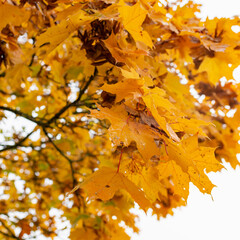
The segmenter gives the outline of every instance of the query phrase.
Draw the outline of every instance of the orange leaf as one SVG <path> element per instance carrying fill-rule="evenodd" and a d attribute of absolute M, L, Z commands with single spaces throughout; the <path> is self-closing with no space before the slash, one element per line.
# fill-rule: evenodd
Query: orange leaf
<path fill-rule="evenodd" d="M 109 133 L 112 139 L 115 144 L 119 144 L 124 143 L 125 146 L 128 146 L 134 140 L 137 144 L 138 149 L 144 159 L 148 161 L 152 156 L 160 154 L 160 150 L 157 146 L 154 139 L 158 137 L 157 133 L 152 130 L 149 126 L 139 123 L 131 119 L 128 115 L 123 105 L 116 105 L 113 109 L 103 108 L 99 106 L 100 111 L 91 111 L 92 115 L 98 118 L 103 119 L 107 119 L 111 122 L 111 126 L 109 129 Z M 151 151 L 148 150 L 151 149 Z"/>
<path fill-rule="evenodd" d="M 99 170 L 90 176 L 84 183 L 80 185 L 80 187 L 86 190 L 90 198 L 99 198 L 103 200 L 104 201 L 106 201 L 112 198 L 117 190 L 122 189 L 126 190 L 139 205 L 142 209 L 147 210 L 150 206 L 150 202 L 145 197 L 144 192 L 140 189 L 132 182 L 123 175 L 122 173 L 118 172 L 114 169 L 106 167 L 104 167 Z"/>
<path fill-rule="evenodd" d="M 125 1 L 121 0 L 119 3 L 120 7 L 119 8 L 120 17 L 122 18 L 123 24 L 126 30 L 131 34 L 135 41 L 140 41 L 146 44 L 147 46 L 152 47 L 153 45 L 151 38 L 147 32 L 142 30 L 141 26 L 147 15 L 148 11 L 142 8 L 139 2 L 132 6 L 128 6 L 123 2 Z"/>

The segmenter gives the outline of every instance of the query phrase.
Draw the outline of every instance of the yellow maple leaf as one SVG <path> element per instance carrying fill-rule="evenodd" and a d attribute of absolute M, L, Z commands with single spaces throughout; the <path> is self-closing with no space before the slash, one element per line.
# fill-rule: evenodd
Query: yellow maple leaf
<path fill-rule="evenodd" d="M 123 24 L 126 30 L 131 34 L 135 41 L 140 41 L 146 44 L 147 46 L 152 47 L 153 45 L 151 38 L 147 32 L 143 30 L 141 26 L 147 15 L 148 11 L 142 8 L 142 7 L 139 1 L 135 5 L 131 6 L 127 6 L 123 0 L 119 1 L 119 9 L 120 17 L 122 18 Z"/>
<path fill-rule="evenodd" d="M 143 168 L 141 172 L 134 174 L 129 174 L 129 179 L 131 179 L 134 183 L 138 184 L 145 193 L 147 197 L 151 202 L 155 202 L 159 197 L 159 192 L 161 195 L 162 196 L 167 197 L 167 190 L 164 185 L 160 182 L 158 171 L 158 169 L 153 167 L 148 167 L 150 168 Z"/>
<path fill-rule="evenodd" d="M 72 232 L 71 230 L 70 239 L 72 240 L 89 239 L 93 240 L 97 240 L 98 238 L 98 237 L 94 231 L 94 229 L 90 228 L 75 228 Z"/>
<path fill-rule="evenodd" d="M 210 194 L 212 189 L 215 186 L 211 182 L 206 174 L 211 171 L 216 172 L 222 169 L 223 167 L 216 159 L 214 154 L 215 148 L 205 147 L 198 147 L 198 136 L 194 135 L 183 139 L 180 143 L 173 143 L 169 142 L 167 149 L 169 160 L 174 160 L 181 168 L 183 172 L 188 174 L 192 182 L 198 187 L 201 192 Z M 166 138 L 166 142 L 168 141 Z"/>
<path fill-rule="evenodd" d="M 122 69 L 121 70 L 122 74 L 125 78 L 132 79 L 139 79 L 139 74 L 132 68 L 131 67 L 130 71 L 129 71 Z"/>
<path fill-rule="evenodd" d="M 121 173 L 120 172 L 116 172 L 116 169 L 114 169 L 106 167 L 102 167 L 102 168 L 93 174 L 80 185 L 80 187 L 86 190 L 90 198 L 99 198 L 103 200 L 104 201 L 106 201 L 112 198 L 117 190 L 122 189 L 126 190 L 139 205 L 142 209 L 147 210 L 150 206 L 150 202 L 146 198 L 143 191 L 139 188 L 132 182 L 128 179 Z"/>
<path fill-rule="evenodd" d="M 106 84 L 101 88 L 105 91 L 109 92 L 113 94 L 116 94 L 116 102 L 118 102 L 122 100 L 124 98 L 128 96 L 133 96 L 143 84 L 143 81 L 134 79 L 125 79 L 122 81 L 117 82 L 119 83 L 113 84 Z"/>
<path fill-rule="evenodd" d="M 199 71 L 206 71 L 208 75 L 208 81 L 214 85 L 221 79 L 219 78 L 226 77 L 227 79 L 231 79 L 233 78 L 232 76 L 233 66 L 229 67 L 229 63 L 231 63 L 232 62 L 227 60 L 226 54 L 218 52 L 219 53 L 215 53 L 215 57 L 213 58 L 205 57 L 199 68 Z"/>
<path fill-rule="evenodd" d="M 10 24 L 18 26 L 20 25 L 28 19 L 31 13 L 23 9 L 20 9 L 19 7 L 8 4 L 4 4 L 0 3 L 0 20 L 1 18 L 0 25 L 0 31 L 8 24 Z"/>
<path fill-rule="evenodd" d="M 66 39 L 81 25 L 83 25 L 91 19 L 95 18 L 94 17 L 86 15 L 84 11 L 80 10 L 75 13 L 67 18 L 63 20 L 57 25 L 49 28 L 37 38 L 37 42 L 36 46 L 38 47 L 42 47 L 43 45 L 47 45 L 47 52 L 50 52 L 54 49 Z"/>
<path fill-rule="evenodd" d="M 188 171 L 190 177 L 190 181 L 203 193 L 211 194 L 212 188 L 216 186 L 213 184 L 212 183 L 206 174 L 197 172 L 194 168 L 190 167 Z"/>
<path fill-rule="evenodd" d="M 109 133 L 111 138 L 114 143 L 121 145 L 123 142 L 126 147 L 133 141 L 136 141 L 138 149 L 143 158 L 147 161 L 154 155 L 160 155 L 160 150 L 156 144 L 154 139 L 158 137 L 157 133 L 152 130 L 149 126 L 139 123 L 130 119 L 123 105 L 116 105 L 113 109 L 103 108 L 99 106 L 100 111 L 91 111 L 92 115 L 98 118 L 103 119 L 107 119 L 111 122 L 111 126 L 109 129 Z M 148 150 L 151 149 L 151 151 Z"/>
<path fill-rule="evenodd" d="M 157 167 L 159 174 L 160 179 L 163 178 L 168 178 L 170 177 L 174 185 L 174 194 L 178 194 L 178 195 L 183 197 L 186 201 L 187 200 L 189 193 L 189 184 L 190 180 L 188 174 L 183 172 L 180 166 L 177 165 L 175 161 L 171 160 L 164 163 L 160 163 Z"/>
<path fill-rule="evenodd" d="M 193 167 L 195 169 L 199 171 L 203 171 L 206 170 L 206 172 L 214 171 L 214 172 L 218 171 L 222 169 L 222 165 L 217 161 L 214 154 L 215 150 L 215 148 L 207 147 L 199 147 L 198 144 L 198 135 L 194 135 L 194 136 L 187 137 L 183 139 L 180 143 L 172 143 L 168 145 L 168 151 L 169 159 L 174 159 L 179 166 L 181 166 L 182 170 L 187 173 L 189 167 Z M 166 141 L 170 141 L 167 138 Z"/>
<path fill-rule="evenodd" d="M 158 110 L 160 109 L 164 109 L 164 111 L 172 112 L 171 111 L 176 108 L 175 107 L 166 97 L 165 99 L 165 94 L 166 94 L 164 90 L 159 88 L 150 89 L 145 87 L 143 87 L 144 92 L 144 96 L 142 96 L 142 98 L 148 108 L 159 125 L 174 141 L 179 142 L 181 141 L 172 128 L 167 122 L 165 118 L 161 116 Z"/>

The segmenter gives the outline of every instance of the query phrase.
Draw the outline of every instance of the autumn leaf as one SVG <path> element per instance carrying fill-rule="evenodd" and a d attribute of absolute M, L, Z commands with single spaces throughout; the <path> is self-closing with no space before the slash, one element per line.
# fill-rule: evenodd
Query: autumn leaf
<path fill-rule="evenodd" d="M 13 26 L 18 26 L 22 24 L 27 21 L 30 16 L 30 12 L 22 9 L 20 9 L 16 6 L 12 6 L 14 5 L 0 3 L 0 17 L 1 21 L 0 26 L 0 30 L 1 30 L 8 24 L 15 25 Z"/>
<path fill-rule="evenodd" d="M 229 62 L 226 61 L 226 57 L 223 55 L 219 53 L 216 53 L 216 57 L 215 58 L 211 58 L 207 57 L 205 58 L 200 66 L 199 71 L 206 71 L 210 82 L 215 85 L 220 79 L 221 77 L 225 77 L 228 79 L 232 79 L 232 70 L 234 70 L 230 67 L 229 66 Z M 219 68 L 220 66 L 220 70 L 219 72 Z"/>
<path fill-rule="evenodd" d="M 168 100 L 164 97 L 165 95 L 165 91 L 161 89 L 148 89 L 144 87 L 144 89 L 143 87 L 145 93 L 143 97 L 142 97 L 145 103 L 150 110 L 153 115 L 155 119 L 158 123 L 161 128 L 174 140 L 177 142 L 181 141 L 180 140 L 169 124 L 167 122 L 165 118 L 161 116 L 159 111 L 157 111 L 161 108 L 165 110 L 170 112 L 171 110 L 175 108 L 175 106 Z"/>
<path fill-rule="evenodd" d="M 133 183 L 125 177 L 122 173 L 118 172 L 117 173 L 115 169 L 104 167 L 99 170 L 93 174 L 82 184 L 81 183 L 80 187 L 86 190 L 90 198 L 99 198 L 103 200 L 104 201 L 106 201 L 112 198 L 117 190 L 122 189 L 126 190 L 133 198 L 139 205 L 140 207 L 146 211 L 150 206 L 150 202 L 146 199 L 143 192 Z"/>
<path fill-rule="evenodd" d="M 135 183 L 139 185 L 140 185 L 148 199 L 153 203 L 159 199 L 159 194 L 162 196 L 167 197 L 167 191 L 164 185 L 160 180 L 161 180 L 161 177 L 157 169 L 152 167 L 148 167 L 150 168 L 145 168 L 140 172 L 138 172 L 133 174 L 129 173 L 128 178 Z"/>
<path fill-rule="evenodd" d="M 128 79 L 122 79 L 124 80 L 115 84 L 108 85 L 104 85 L 102 88 L 103 90 L 113 94 L 116 94 L 116 102 L 118 102 L 122 100 L 123 98 L 135 95 L 138 88 L 139 90 L 139 95 L 140 93 L 140 88 L 143 84 L 143 81 L 139 79 L 138 81 L 135 79 L 130 78 Z"/>
<path fill-rule="evenodd" d="M 147 15 L 147 11 L 141 6 L 140 2 L 138 2 L 132 6 L 128 6 L 123 2 L 125 1 L 121 0 L 119 3 L 119 9 L 120 17 L 122 18 L 123 24 L 126 30 L 131 34 L 135 41 L 140 41 L 146 44 L 147 46 L 152 47 L 153 45 L 150 37 L 148 33 L 141 28 L 142 24 L 145 19 Z"/>
<path fill-rule="evenodd" d="M 203 193 L 211 194 L 212 188 L 216 186 L 210 181 L 210 180 L 206 174 L 197 172 L 194 168 L 190 167 L 188 172 L 190 177 L 191 182 L 196 186 L 197 186 L 199 190 Z"/>
<path fill-rule="evenodd" d="M 160 136 L 149 127 L 143 124 L 137 122 L 131 119 L 128 115 L 123 105 L 119 105 L 116 109 L 116 106 L 113 110 L 106 108 L 100 108 L 100 112 L 92 111 L 92 115 L 101 119 L 107 119 L 111 122 L 111 126 L 109 130 L 109 133 L 113 141 L 114 142 L 119 144 L 123 143 L 128 146 L 132 141 L 136 142 L 140 153 L 142 154 L 143 158 L 147 161 L 154 155 L 160 154 L 160 150 L 157 145 L 154 139 Z M 151 148 L 151 151 L 147 150 Z"/>
<path fill-rule="evenodd" d="M 52 51 L 54 49 L 66 39 L 82 24 L 84 24 L 92 18 L 88 16 L 82 11 L 80 10 L 75 12 L 73 12 L 75 13 L 68 18 L 63 20 L 57 25 L 47 29 L 46 32 L 43 33 L 38 37 L 37 42 L 37 47 L 42 47 L 47 44 L 48 50 L 47 48 L 48 52 Z"/>
<path fill-rule="evenodd" d="M 173 183 L 174 187 L 174 193 L 177 194 L 187 200 L 189 193 L 189 184 L 190 180 L 188 174 L 182 171 L 181 167 L 178 165 L 177 165 L 175 161 L 171 160 L 164 163 L 159 164 L 158 167 L 159 178 L 162 179 L 166 178 L 170 178 Z"/>
<path fill-rule="evenodd" d="M 201 171 L 206 170 L 207 172 L 214 171 L 219 171 L 222 167 L 222 166 L 215 158 L 214 152 L 215 150 L 214 148 L 204 147 L 198 147 L 198 140 L 197 135 L 193 135 L 195 136 L 187 137 L 180 142 L 182 143 L 172 143 L 172 144 L 168 146 L 168 154 L 170 159 L 175 159 L 176 163 L 180 166 L 184 172 L 187 172 L 189 167 L 191 167 L 197 170 Z"/>

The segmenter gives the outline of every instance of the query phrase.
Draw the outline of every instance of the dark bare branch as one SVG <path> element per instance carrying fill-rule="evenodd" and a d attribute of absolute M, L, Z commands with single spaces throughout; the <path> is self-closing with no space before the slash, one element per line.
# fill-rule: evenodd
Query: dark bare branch
<path fill-rule="evenodd" d="M 67 156 L 63 153 L 61 149 L 57 146 L 49 135 L 49 133 L 45 130 L 47 129 L 43 128 L 43 131 L 45 135 L 46 135 L 49 140 L 49 141 L 53 146 L 60 154 L 62 156 L 68 161 L 69 165 L 71 170 L 73 183 L 73 187 L 76 187 L 74 186 L 78 183 L 77 182 L 74 176 L 74 171 L 72 163 L 73 165 L 73 161 Z"/>
<path fill-rule="evenodd" d="M 41 121 L 40 121 L 28 114 L 22 112 L 18 110 L 3 106 L 0 106 L 0 110 L 3 110 L 11 112 L 26 119 L 35 123 L 40 126 L 45 126 L 45 124 Z"/>
<path fill-rule="evenodd" d="M 16 236 L 13 232 L 5 223 L 1 218 L 0 221 L 0 222 L 4 228 L 9 232 L 7 233 L 5 233 L 1 231 L 0 232 L 2 234 L 13 239 L 17 239 L 20 240 L 20 238 Z"/>
<path fill-rule="evenodd" d="M 6 151 L 8 150 L 15 149 L 20 146 L 21 146 L 21 144 L 29 138 L 34 132 L 35 131 L 32 131 L 29 133 L 23 138 L 13 145 L 4 145 L 6 146 L 2 149 L 0 149 L 0 152 Z"/>
<path fill-rule="evenodd" d="M 47 125 L 49 125 L 56 120 L 66 111 L 71 107 L 77 105 L 77 104 L 81 99 L 83 95 L 89 86 L 96 76 L 97 74 L 97 68 L 95 67 L 94 73 L 89 79 L 85 85 L 80 91 L 78 96 L 76 100 L 66 105 L 57 113 L 50 119 L 47 121 Z"/>

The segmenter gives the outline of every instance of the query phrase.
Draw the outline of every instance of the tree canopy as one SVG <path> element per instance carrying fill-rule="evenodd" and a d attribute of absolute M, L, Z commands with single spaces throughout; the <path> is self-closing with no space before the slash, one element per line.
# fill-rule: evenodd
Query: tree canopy
<path fill-rule="evenodd" d="M 127 227 L 138 233 L 135 223 L 137 217 L 130 211 L 136 204 L 145 211 L 149 209 L 159 218 L 172 214 L 174 208 L 186 205 L 189 193 L 189 182 L 193 183 L 202 193 L 210 194 L 215 185 L 209 179 L 207 173 L 221 171 L 224 162 L 229 162 L 234 169 L 239 164 L 236 154 L 240 152 L 239 143 L 240 94 L 239 82 L 232 77 L 233 70 L 239 65 L 240 53 L 240 33 L 234 30 L 240 26 L 239 17 L 201 20 L 199 16 L 200 6 L 192 1 L 185 3 L 179 0 L 169 3 L 164 1 L 126 0 L 0 0 L 0 7 L 0 132 L 0 179 L 1 188 L 0 205 L 0 239 L 33 239 L 40 234 L 53 238 L 70 223 L 71 227 L 69 239 L 73 240 L 86 239 L 122 240 L 130 238 L 125 231 Z M 14 116 L 13 127 L 9 127 L 10 119 Z M 61 215 L 56 216 L 54 209 Z"/>

